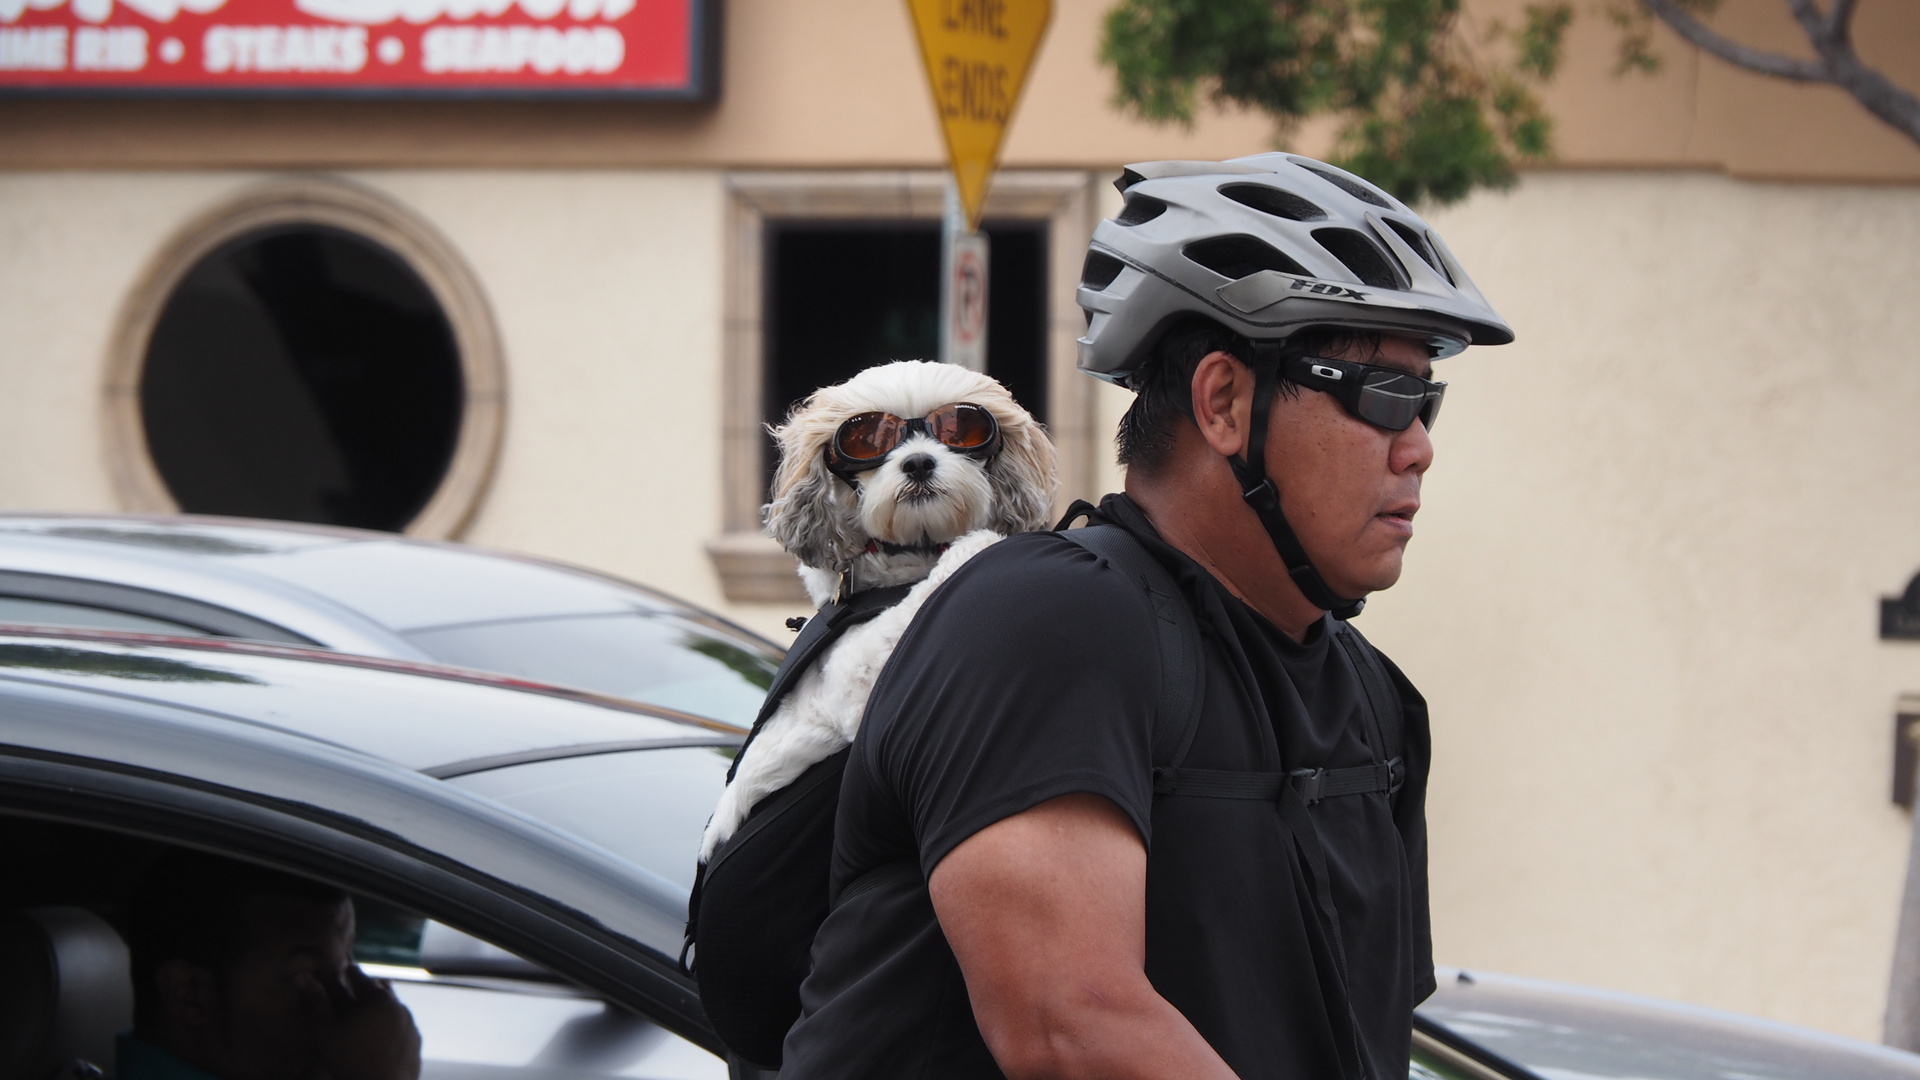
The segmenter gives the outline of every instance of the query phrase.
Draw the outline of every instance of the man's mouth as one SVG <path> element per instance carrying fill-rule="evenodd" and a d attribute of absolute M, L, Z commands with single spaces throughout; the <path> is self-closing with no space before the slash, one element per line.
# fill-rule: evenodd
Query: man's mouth
<path fill-rule="evenodd" d="M 1419 508 L 1417 504 L 1409 504 L 1390 508 L 1376 515 L 1377 519 L 1382 521 L 1394 530 L 1410 536 L 1413 530 L 1413 519 Z"/>

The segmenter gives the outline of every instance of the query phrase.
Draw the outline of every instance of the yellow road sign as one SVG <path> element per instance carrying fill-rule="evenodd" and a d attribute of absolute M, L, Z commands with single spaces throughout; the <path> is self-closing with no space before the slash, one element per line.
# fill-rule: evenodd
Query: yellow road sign
<path fill-rule="evenodd" d="M 907 0 L 948 150 L 950 163 L 970 230 L 977 227 L 989 180 L 997 162 L 1004 135 L 1036 51 L 1051 18 L 1051 0 Z"/>

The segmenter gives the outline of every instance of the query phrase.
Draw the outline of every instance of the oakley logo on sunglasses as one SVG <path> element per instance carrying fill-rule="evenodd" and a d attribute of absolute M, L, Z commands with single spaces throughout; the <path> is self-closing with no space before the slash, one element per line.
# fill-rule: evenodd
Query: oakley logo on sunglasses
<path fill-rule="evenodd" d="M 1285 375 L 1296 382 L 1334 397 L 1352 416 L 1388 431 L 1404 431 L 1417 419 L 1431 432 L 1447 385 L 1443 382 L 1430 380 L 1396 368 L 1321 357 L 1289 357 L 1282 362 Z"/>
<path fill-rule="evenodd" d="M 955 403 L 934 410 L 922 418 L 904 419 L 885 412 L 862 413 L 849 418 L 838 428 L 828 448 L 828 468 L 844 478 L 879 466 L 910 435 L 926 435 L 949 449 L 976 459 L 988 459 L 999 450 L 998 426 L 988 409 L 969 403 Z"/>

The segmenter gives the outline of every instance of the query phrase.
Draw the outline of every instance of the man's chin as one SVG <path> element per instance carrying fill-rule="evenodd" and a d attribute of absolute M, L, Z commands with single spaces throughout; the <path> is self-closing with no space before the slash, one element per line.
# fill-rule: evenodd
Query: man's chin
<path fill-rule="evenodd" d="M 1330 589 L 1338 595 L 1351 598 L 1363 598 L 1371 594 L 1391 588 L 1401 577 L 1403 562 L 1400 551 L 1396 550 L 1388 557 L 1380 559 L 1373 566 L 1352 568 L 1349 572 L 1329 574 L 1323 571 L 1323 578 Z"/>

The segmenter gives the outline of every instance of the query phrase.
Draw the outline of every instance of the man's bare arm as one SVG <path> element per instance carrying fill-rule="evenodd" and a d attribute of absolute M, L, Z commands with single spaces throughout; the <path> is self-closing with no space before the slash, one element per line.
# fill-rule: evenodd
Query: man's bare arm
<path fill-rule="evenodd" d="M 955 848 L 934 870 L 928 883 L 936 913 L 962 969 L 977 1022 L 991 1052 L 1010 1080 L 1072 1079 L 1233 1080 L 1234 1074 L 1187 1020 L 1154 990 L 1144 972 L 1146 850 L 1132 822 L 1112 801 L 1096 795 L 1078 794 L 1055 798 L 979 831 Z"/>

